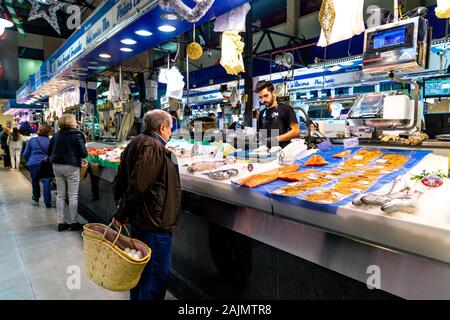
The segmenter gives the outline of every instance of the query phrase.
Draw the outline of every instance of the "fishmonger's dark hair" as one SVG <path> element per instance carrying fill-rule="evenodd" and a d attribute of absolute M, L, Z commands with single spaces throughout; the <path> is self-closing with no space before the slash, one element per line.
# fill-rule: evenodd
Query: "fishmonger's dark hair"
<path fill-rule="evenodd" d="M 271 92 L 275 91 L 274 90 L 274 86 L 270 81 L 262 80 L 257 83 L 255 88 L 255 92 L 258 93 L 265 89 L 266 89 Z"/>

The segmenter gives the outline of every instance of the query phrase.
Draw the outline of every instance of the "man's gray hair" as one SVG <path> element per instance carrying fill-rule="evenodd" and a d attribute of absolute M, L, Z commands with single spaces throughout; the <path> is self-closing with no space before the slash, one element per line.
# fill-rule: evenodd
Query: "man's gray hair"
<path fill-rule="evenodd" d="M 151 110 L 144 115 L 144 127 L 146 130 L 159 131 L 161 125 L 163 124 L 167 126 L 172 126 L 172 116 L 168 113 L 166 111 L 160 110 Z"/>

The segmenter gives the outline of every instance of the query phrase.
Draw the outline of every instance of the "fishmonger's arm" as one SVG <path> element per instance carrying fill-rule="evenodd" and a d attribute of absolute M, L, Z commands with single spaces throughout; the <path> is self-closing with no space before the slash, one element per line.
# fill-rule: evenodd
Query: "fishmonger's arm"
<path fill-rule="evenodd" d="M 293 122 L 290 124 L 290 128 L 291 130 L 284 134 L 277 137 L 277 140 L 280 142 L 290 141 L 290 140 L 301 137 L 300 136 L 300 131 L 299 124 L 295 122 Z"/>

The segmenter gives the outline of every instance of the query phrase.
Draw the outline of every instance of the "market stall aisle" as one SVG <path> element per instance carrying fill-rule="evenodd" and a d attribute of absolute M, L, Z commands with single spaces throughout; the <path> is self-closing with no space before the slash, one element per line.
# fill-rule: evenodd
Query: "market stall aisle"
<path fill-rule="evenodd" d="M 85 275 L 83 263 L 83 246 L 81 233 L 68 231 L 56 232 L 56 215 L 55 208 L 47 209 L 42 201 L 36 205 L 31 199 L 31 185 L 23 173 L 0 168 L 0 218 L 2 222 L 0 230 L 0 300 L 47 300 L 51 299 L 66 300 L 129 300 L 129 292 L 114 292 L 108 291 L 96 285 Z M 80 285 L 77 289 L 75 277 L 79 273 Z M 173 296 L 167 291 L 166 299 L 173 300 Z M 53 204 L 56 199 L 53 195 Z"/>

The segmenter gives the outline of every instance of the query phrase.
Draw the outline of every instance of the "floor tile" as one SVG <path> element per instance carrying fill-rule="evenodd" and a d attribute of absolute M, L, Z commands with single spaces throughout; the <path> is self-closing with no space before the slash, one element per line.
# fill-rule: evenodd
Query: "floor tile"
<path fill-rule="evenodd" d="M 69 231 L 57 232 L 55 208 L 47 209 L 42 202 L 35 204 L 31 199 L 31 186 L 29 180 L 20 173 L 11 173 L 0 168 L 0 220 L 3 224 L 0 230 L 0 300 L 6 299 L 15 300 L 23 299 L 28 300 L 129 300 L 129 291 L 123 292 L 115 292 L 104 289 L 92 281 L 87 275 L 85 271 L 83 256 L 83 239 L 80 231 L 73 232 Z M 80 289 L 72 288 L 73 273 L 67 273 L 67 267 L 75 266 L 79 271 Z M 14 184 L 6 184 L 2 182 L 14 178 Z M 79 222 L 87 223 L 83 217 L 79 216 Z M 168 293 L 166 299 L 175 298 Z M 66 207 L 66 220 L 69 212 Z M 53 196 L 53 205 L 56 200 Z"/>
<path fill-rule="evenodd" d="M 31 288 L 31 287 L 27 288 L 16 288 L 12 290 L 5 292 L 0 292 L 0 300 L 35 300 L 35 296 Z"/>
<path fill-rule="evenodd" d="M 29 263 L 25 263 L 25 268 L 28 274 L 49 272 L 47 271 L 54 269 L 55 267 L 50 259 L 40 259 Z"/>
<path fill-rule="evenodd" d="M 27 287 L 31 287 L 31 285 L 27 275 L 22 275 L 8 280 L 0 281 L 0 292 L 13 290 L 15 288 Z"/>
<path fill-rule="evenodd" d="M 68 291 L 64 288 L 60 289 L 58 289 L 46 291 L 41 293 L 36 293 L 36 300 L 72 300 L 71 296 L 70 296 Z"/>

